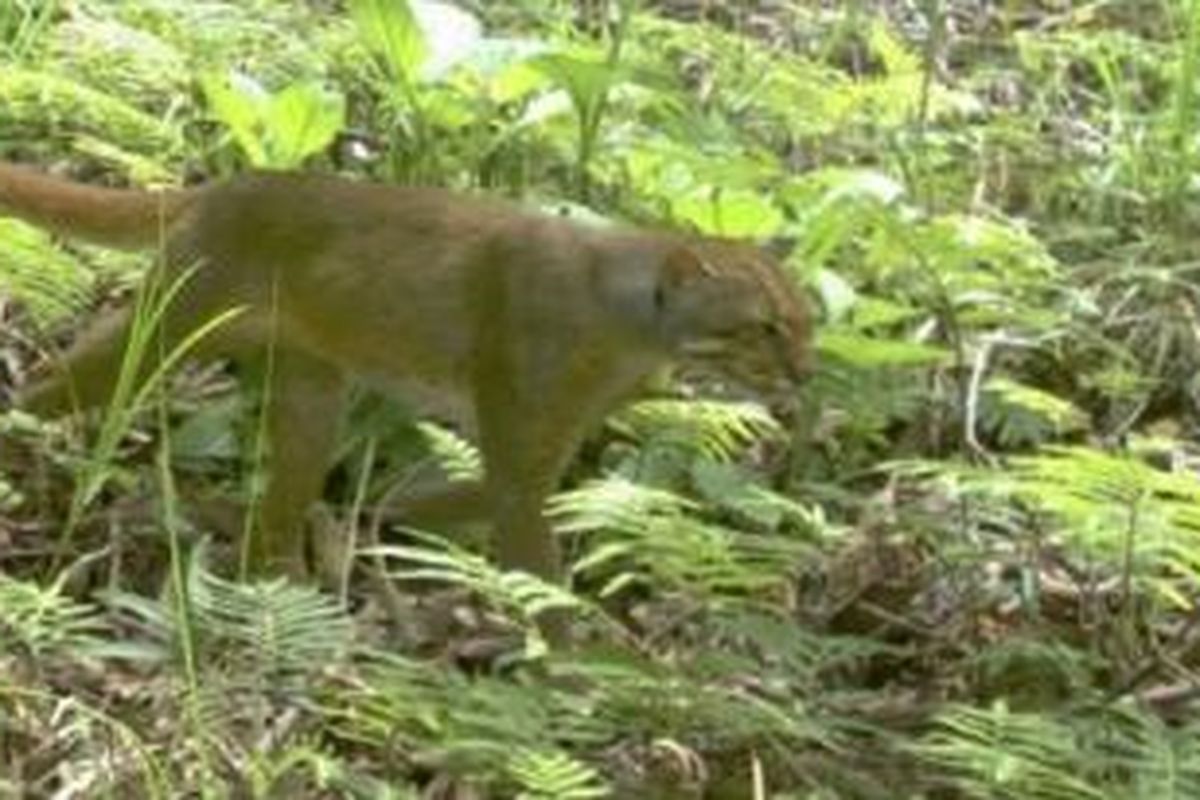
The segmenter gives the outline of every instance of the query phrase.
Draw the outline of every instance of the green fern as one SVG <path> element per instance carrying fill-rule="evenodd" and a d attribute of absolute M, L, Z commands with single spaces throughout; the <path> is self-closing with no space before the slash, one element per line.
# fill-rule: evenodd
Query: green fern
<path fill-rule="evenodd" d="M 578 611 L 589 610 L 585 601 L 565 589 L 524 572 L 502 570 L 484 558 L 433 535 L 410 531 L 410 535 L 418 539 L 419 546 L 383 546 L 371 549 L 368 553 L 395 560 L 397 565 L 391 575 L 401 580 L 432 581 L 461 587 L 476 593 L 492 605 L 521 621 L 528 632 L 536 638 L 529 643 L 533 648 L 541 649 L 532 621 L 548 611 L 572 609 Z"/>
<path fill-rule="evenodd" d="M 550 508 L 561 532 L 589 534 L 590 541 L 585 555 L 573 565 L 575 573 L 606 579 L 600 594 L 612 595 L 635 583 L 699 596 L 736 595 L 782 589 L 797 564 L 812 552 L 806 543 L 778 535 L 741 532 L 701 519 L 696 504 L 670 492 L 648 488 L 617 478 L 595 482 L 552 499 Z"/>
<path fill-rule="evenodd" d="M 505 777 L 514 751 L 554 752 L 560 744 L 601 743 L 616 735 L 610 724 L 591 715 L 587 699 L 539 682 L 519 682 L 489 677 L 472 678 L 434 662 L 423 662 L 390 653 L 368 652 L 358 682 L 337 693 L 330 715 L 335 725 L 351 738 L 393 751 L 403 752 L 424 763 L 437 763 L 454 774 L 497 781 Z"/>
<path fill-rule="evenodd" d="M 334 796 L 352 798 L 376 798 L 380 800 L 418 800 L 417 791 L 413 788 L 392 783 L 364 774 L 360 774 L 347 762 L 306 740 L 293 745 L 266 751 L 260 750 L 247 754 L 246 765 L 252 797 L 264 798 L 290 796 L 310 796 L 301 789 L 297 782 L 302 781 L 322 796 Z"/>
<path fill-rule="evenodd" d="M 52 30 L 56 7 L 42 0 L 9 0 L 0 7 L 0 54 L 10 55 L 15 59 L 21 58 L 40 47 L 47 33 Z"/>
<path fill-rule="evenodd" d="M 984 428 L 993 432 L 1001 446 L 1009 448 L 1042 443 L 1049 439 L 1085 429 L 1087 422 L 1086 415 L 1073 404 L 1045 391 L 1005 378 L 994 378 L 985 385 L 985 401 L 981 406 L 981 423 Z"/>
<path fill-rule="evenodd" d="M 1020 529 L 1029 508 L 1044 514 L 1037 529 L 1043 536 L 1048 527 L 1074 557 L 1088 559 L 1127 579 L 1122 581 L 1129 589 L 1149 590 L 1160 599 L 1182 607 L 1191 606 L 1188 593 L 1200 579 L 1200 562 L 1194 557 L 1200 529 L 1200 489 L 1191 473 L 1160 471 L 1136 454 L 1112 453 L 1089 447 L 1048 446 L 1035 455 L 1011 457 L 1004 468 L 965 468 L 947 463 L 912 464 L 897 468 L 936 476 L 958 491 L 965 491 L 982 501 L 980 512 L 1003 516 L 1005 526 Z"/>
<path fill-rule="evenodd" d="M 920 759 L 950 778 L 953 785 L 968 797 L 987 800 L 1106 800 L 1106 794 L 1094 784 L 1080 776 L 1080 767 L 1085 759 L 1076 738 L 1069 728 L 1045 716 L 1012 712 L 1001 702 L 988 709 L 952 706 L 939 715 L 933 731 L 913 747 Z"/>
<path fill-rule="evenodd" d="M 593 800 L 610 796 L 610 791 L 595 769 L 561 752 L 545 752 L 528 750 L 514 754 L 507 767 L 509 775 L 523 789 L 517 796 L 518 800 Z"/>
<path fill-rule="evenodd" d="M 1193 587 L 1200 578 L 1200 564 L 1193 555 L 1200 529 L 1200 488 L 1191 475 L 1161 471 L 1133 456 L 1123 456 L 1085 447 L 1047 448 L 1043 454 L 1012 459 L 1010 483 L 1015 494 L 1036 504 L 1061 522 L 1061 534 L 1077 553 L 1108 562 L 1113 569 L 1127 571 L 1132 582 L 1151 588 L 1165 598 L 1186 604 L 1180 579 Z"/>
<path fill-rule="evenodd" d="M 24 304 L 39 327 L 49 326 L 84 309 L 91 298 L 94 286 L 93 276 L 72 257 L 55 245 L 49 235 L 32 227 L 10 219 L 0 219 L 0 292 Z"/>
<path fill-rule="evenodd" d="M 53 653 L 79 654 L 95 651 L 101 643 L 101 636 L 108 628 L 94 606 L 77 602 L 64 593 L 65 573 L 52 585 L 45 587 L 29 582 L 20 581 L 0 573 L 0 658 L 6 655 L 25 654 L 40 657 Z"/>
<path fill-rule="evenodd" d="M 579 654 L 551 659 L 552 674 L 574 686 L 590 687 L 584 707 L 591 729 L 598 732 L 608 729 L 624 739 L 652 741 L 666 739 L 717 752 L 768 746 L 791 749 L 835 741 L 832 728 L 810 712 L 805 704 L 790 697 L 770 696 L 738 687 L 747 673 L 736 668 L 721 670 L 713 660 L 691 652 L 658 662 L 631 654 Z"/>
<path fill-rule="evenodd" d="M 99 14 L 83 13 L 73 14 L 55 28 L 50 38 L 46 61 L 55 65 L 57 74 L 85 76 L 88 84 L 115 96 L 137 98 L 141 107 L 166 108 L 185 97 L 192 79 L 186 57 L 179 49 L 148 30 L 129 25 L 111 17 L 109 9 L 99 9 Z"/>
<path fill-rule="evenodd" d="M 310 587 L 291 584 L 282 579 L 252 583 L 236 583 L 224 580 L 204 569 L 196 558 L 187 574 L 190 623 L 195 626 L 199 660 L 209 664 L 224 664 L 241 687 L 257 690 L 291 685 L 348 656 L 353 636 L 352 622 L 338 602 Z M 113 593 L 107 601 L 126 625 L 142 632 L 140 657 L 164 660 L 172 658 L 181 633 L 176 629 L 180 622 L 172 604 L 166 600 L 153 600 L 127 593 Z M 220 695 L 211 698 L 214 720 L 219 719 L 225 698 Z"/>
<path fill-rule="evenodd" d="M 932 730 L 911 748 L 918 758 L 969 797 L 992 799 L 1069 800 L 1073 798 L 1103 800 L 1122 798 L 1178 800 L 1200 796 L 1200 725 L 1171 727 L 1148 711 L 1125 705 L 1080 710 L 1061 718 L 1043 713 L 1014 713 L 1001 701 L 986 709 L 952 706 L 940 714 Z"/>
<path fill-rule="evenodd" d="M 169 157 L 180 149 L 181 138 L 178 130 L 116 97 L 57 74 L 6 65 L 0 72 L 0 107 L 6 112 L 0 119 L 0 135 L 19 140 L 31 138 L 30 131 L 77 134 L 82 131 L 135 151 Z"/>
<path fill-rule="evenodd" d="M 737 673 L 690 677 L 691 663 L 659 664 L 632 654 L 603 656 L 581 653 L 558 654 L 544 662 L 551 680 L 534 671 L 521 681 L 491 677 L 470 677 L 436 662 L 423 662 L 393 654 L 371 652 L 357 681 L 338 691 L 330 708 L 330 721 L 347 737 L 487 785 L 511 787 L 514 780 L 532 797 L 556 797 L 553 791 L 593 792 L 604 786 L 573 752 L 592 752 L 622 741 L 677 741 L 688 747 L 718 752 L 775 747 L 781 752 L 831 741 L 831 730 L 789 700 L 768 699 L 738 688 Z"/>
<path fill-rule="evenodd" d="M 309 587 L 291 584 L 282 579 L 245 584 L 226 581 L 198 567 L 193 567 L 189 580 L 189 593 L 200 634 L 209 641 L 210 655 L 239 665 L 238 674 L 247 678 L 254 686 L 272 686 L 281 681 L 305 676 L 337 662 L 348 654 L 353 631 L 350 618 L 335 600 Z"/>
<path fill-rule="evenodd" d="M 829 521 L 819 505 L 806 506 L 791 497 L 762 485 L 759 476 L 749 467 L 738 464 L 718 463 L 698 458 L 689 469 L 692 487 L 697 496 L 712 508 L 734 513 L 737 520 L 744 520 L 753 525 L 755 530 L 766 530 L 779 533 L 784 529 L 800 531 L 812 541 L 836 540 L 844 536 L 844 530 Z"/>
<path fill-rule="evenodd" d="M 762 405 L 745 402 L 662 400 L 649 400 L 633 404 L 609 419 L 612 425 L 644 445 L 656 445 L 672 447 L 716 461 L 727 461 L 737 457 L 745 448 L 763 439 L 778 436 L 782 433 L 780 426 Z"/>
<path fill-rule="evenodd" d="M 1112 796 L 1164 800 L 1183 800 L 1200 796 L 1200 724 L 1194 723 L 1178 726 L 1169 724 L 1149 711 L 1129 705 L 1119 705 L 1108 710 L 1098 724 L 1086 727 L 1080 726 L 1084 742 L 1095 751 L 1095 763 L 1104 765 L 1102 771 L 1114 789 Z"/>
<path fill-rule="evenodd" d="M 417 429 L 425 440 L 439 466 L 446 474 L 449 479 L 455 481 L 465 481 L 480 480 L 483 475 L 482 457 L 477 447 L 447 428 L 427 421 L 417 422 Z"/>
<path fill-rule="evenodd" d="M 707 608 L 706 628 L 713 642 L 721 642 L 720 651 L 708 653 L 714 658 L 707 667 L 719 674 L 735 671 L 758 674 L 766 680 L 773 678 L 799 691 L 825 691 L 823 677 L 839 669 L 874 658 L 895 657 L 900 654 L 900 648 L 869 638 L 820 633 L 798 624 L 783 611 L 777 609 L 762 609 L 731 600 Z M 763 660 L 761 654 L 771 654 Z"/>
<path fill-rule="evenodd" d="M 315 6 L 271 0 L 124 0 L 119 3 L 96 4 L 92 10 L 98 19 L 128 27 L 156 39 L 183 56 L 194 75 L 212 70 L 223 70 L 236 66 L 248 66 L 270 86 L 298 80 L 323 78 L 332 66 L 355 57 L 352 31 L 344 17 Z"/>

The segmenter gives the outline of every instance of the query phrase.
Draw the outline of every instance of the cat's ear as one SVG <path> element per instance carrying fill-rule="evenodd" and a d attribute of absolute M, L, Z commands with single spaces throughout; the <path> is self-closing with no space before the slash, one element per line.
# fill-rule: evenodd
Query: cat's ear
<path fill-rule="evenodd" d="M 668 252 L 660 263 L 655 287 L 654 302 L 655 317 L 660 335 L 666 342 L 676 345 L 686 341 L 722 335 L 737 327 L 754 313 L 756 305 L 745 279 L 716 268 L 699 248 L 680 246 Z"/>
<path fill-rule="evenodd" d="M 718 276 L 717 271 L 694 249 L 685 245 L 680 245 L 667 252 L 660 263 L 654 290 L 654 303 L 657 311 L 662 312 L 677 304 L 680 297 L 700 285 L 713 282 Z"/>

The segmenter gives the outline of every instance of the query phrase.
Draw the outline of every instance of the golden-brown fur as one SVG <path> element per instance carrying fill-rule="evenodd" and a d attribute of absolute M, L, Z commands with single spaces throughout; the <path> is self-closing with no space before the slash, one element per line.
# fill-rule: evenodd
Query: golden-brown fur
<path fill-rule="evenodd" d="M 165 245 L 164 269 L 174 273 L 197 266 L 163 323 L 167 342 L 175 342 L 232 306 L 246 310 L 205 339 L 198 355 L 260 358 L 269 349 L 271 385 L 268 390 L 269 483 L 258 513 L 252 563 L 259 568 L 303 572 L 303 515 L 321 491 L 348 380 L 355 377 L 390 385 L 419 385 L 457 399 L 468 411 L 485 460 L 486 481 L 413 504 L 414 517 L 449 517 L 483 510 L 494 521 L 500 563 L 555 577 L 560 556 L 541 509 L 585 432 L 659 366 L 675 358 L 719 358 L 726 372 L 759 384 L 800 377 L 809 366 L 811 331 L 805 303 L 777 265 L 754 248 L 730 242 L 624 229 L 600 229 L 523 210 L 516 205 L 437 189 L 381 186 L 328 177 L 260 173 L 191 190 L 160 193 L 93 189 L 0 164 L 0 211 L 57 231 L 116 246 Z M 111 391 L 127 333 L 128 311 L 99 319 L 75 344 L 62 368 L 51 370 L 21 393 L 19 403 L 46 415 L 102 403 Z"/>

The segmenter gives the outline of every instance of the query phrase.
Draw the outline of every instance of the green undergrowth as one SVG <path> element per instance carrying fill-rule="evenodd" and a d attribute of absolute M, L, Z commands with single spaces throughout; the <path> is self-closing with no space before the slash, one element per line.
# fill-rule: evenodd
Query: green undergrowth
<path fill-rule="evenodd" d="M 539 0 L 451 5 L 407 0 L 11 0 L 0 5 L 0 155 L 100 184 L 170 185 L 261 169 L 298 169 L 494 193 L 601 223 L 615 219 L 786 245 L 786 267 L 820 309 L 819 371 L 784 410 L 672 383 L 614 414 L 588 442 L 549 511 L 571 559 L 569 589 L 496 569 L 476 541 L 396 529 L 386 501 L 408 485 L 478 475 L 479 454 L 454 426 L 398 410 L 366 391 L 357 399 L 315 527 L 339 559 L 331 589 L 236 580 L 238 511 L 258 489 L 255 402 L 215 366 L 172 370 L 89 424 L 0 412 L 0 797 L 707 798 L 1111 798 L 1157 800 L 1200 797 L 1196 622 L 1200 548 L 1197 484 L 1196 98 L 1200 3 L 707 3 Z M 0 401 L 107 304 L 140 298 L 151 348 L 153 323 L 176 287 L 132 288 L 151 259 L 76 246 L 4 219 L 0 244 Z M 570 648 L 545 640 L 532 619 L 558 608 L 574 621 Z"/>

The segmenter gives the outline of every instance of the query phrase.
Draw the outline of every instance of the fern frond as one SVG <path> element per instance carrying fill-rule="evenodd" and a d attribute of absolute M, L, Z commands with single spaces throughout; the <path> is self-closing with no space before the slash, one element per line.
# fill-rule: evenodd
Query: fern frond
<path fill-rule="evenodd" d="M 715 639 L 728 644 L 721 650 L 722 657 L 744 651 L 756 657 L 760 654 L 770 654 L 769 664 L 754 663 L 751 670 L 768 673 L 778 670 L 782 680 L 792 686 L 813 685 L 821 676 L 839 667 L 887 655 L 896 656 L 897 649 L 889 644 L 864 637 L 842 636 L 817 633 L 797 624 L 787 613 L 779 609 L 760 609 L 733 602 L 713 606 L 710 613 L 711 628 Z"/>
<path fill-rule="evenodd" d="M 333 599 L 308 586 L 292 585 L 281 579 L 251 583 L 237 583 L 224 580 L 203 568 L 196 558 L 188 574 L 187 589 L 200 659 L 208 663 L 222 663 L 233 666 L 232 674 L 250 688 L 273 687 L 299 679 L 348 656 L 353 636 L 352 621 L 342 607 Z M 145 659 L 170 660 L 180 636 L 178 615 L 170 599 L 153 599 L 118 591 L 107 596 L 107 603 L 124 626 L 140 632 L 136 650 L 122 654 Z M 219 719 L 225 696 L 212 697 L 214 719 Z"/>
<path fill-rule="evenodd" d="M 438 663 L 418 661 L 390 653 L 368 652 L 360 682 L 343 693 L 331 715 L 341 729 L 353 738 L 400 750 L 448 766 L 458 774 L 503 776 L 515 750 L 553 753 L 560 743 L 605 741 L 614 734 L 613 729 L 587 712 L 585 699 L 560 694 L 555 688 L 539 683 L 527 684 L 492 678 L 471 679 Z"/>
<path fill-rule="evenodd" d="M 352 636 L 352 622 L 336 601 L 310 587 L 293 585 L 281 579 L 247 584 L 228 582 L 195 565 L 189 576 L 189 593 L 197 624 L 213 655 L 240 665 L 242 675 L 252 679 L 254 686 L 270 686 L 282 680 L 308 674 L 336 662 L 347 654 Z"/>
<path fill-rule="evenodd" d="M 690 474 L 695 491 L 707 502 L 721 509 L 735 512 L 739 519 L 745 519 L 769 530 L 779 530 L 783 525 L 800 530 L 813 541 L 834 540 L 844 535 L 843 529 L 829 521 L 819 505 L 807 506 L 788 496 L 762 485 L 752 470 L 739 464 L 721 463 L 700 459 L 691 464 Z"/>
<path fill-rule="evenodd" d="M 483 474 L 482 457 L 477 447 L 451 430 L 431 422 L 423 421 L 417 423 L 416 427 L 425 440 L 439 466 L 451 481 L 468 481 L 481 479 Z"/>
<path fill-rule="evenodd" d="M 561 531 L 594 534 L 587 553 L 573 566 L 576 573 L 608 576 L 602 595 L 617 592 L 632 583 L 642 583 L 702 595 L 743 594 L 781 588 L 800 560 L 810 553 L 809 545 L 786 537 L 742 532 L 702 520 L 695 513 L 696 505 L 665 491 L 640 486 L 618 478 L 610 478 L 555 497 L 549 507 Z"/>
<path fill-rule="evenodd" d="M 1080 777 L 1080 768 L 1085 759 L 1072 730 L 1044 715 L 1011 712 L 1002 702 L 987 709 L 953 705 L 939 716 L 933 731 L 913 747 L 920 758 L 951 777 L 956 787 L 970 798 L 1008 798 L 1015 800 L 1105 800 L 1107 795 L 1098 787 Z"/>
<path fill-rule="evenodd" d="M 399 580 L 432 581 L 462 587 L 477 594 L 493 606 L 524 622 L 527 629 L 534 619 L 547 611 L 572 609 L 589 610 L 586 602 L 566 589 L 524 572 L 502 570 L 485 559 L 437 536 L 411 531 L 409 533 L 422 543 L 418 546 L 383 546 L 369 549 L 368 554 L 396 560 L 398 567 L 390 574 Z"/>
<path fill-rule="evenodd" d="M 1086 415 L 1071 403 L 1045 391 L 1004 378 L 994 378 L 986 384 L 985 402 L 981 408 L 981 421 L 984 427 L 994 432 L 1001 445 L 1011 447 L 1041 443 L 1050 438 L 1081 429 L 1086 426 Z"/>
<path fill-rule="evenodd" d="M 1130 707 L 1119 707 L 1111 710 L 1117 717 L 1115 724 L 1101 726 L 1094 742 L 1097 747 L 1097 760 L 1102 759 L 1114 782 L 1128 793 L 1124 796 L 1162 800 L 1181 800 L 1200 796 L 1200 724 L 1194 723 L 1180 727 L 1171 726 L 1147 711 Z"/>
<path fill-rule="evenodd" d="M 1200 582 L 1200 558 L 1195 557 L 1200 536 L 1200 487 L 1190 473 L 1162 471 L 1132 454 L 1110 453 L 1093 447 L 1049 447 L 1034 455 L 1012 457 L 1004 469 L 971 469 L 945 464 L 911 464 L 906 467 L 913 474 L 934 474 L 958 488 L 990 501 L 1006 527 L 1021 526 L 1021 509 L 1031 507 L 1046 514 L 1055 535 L 1067 544 L 1073 552 L 1107 566 L 1111 572 L 1127 572 L 1131 585 L 1150 590 L 1169 603 L 1189 605 L 1188 588 Z M 1024 504 L 1009 503 L 1014 497 Z"/>
<path fill-rule="evenodd" d="M 98 646 L 106 626 L 93 606 L 77 602 L 62 592 L 65 575 L 49 587 L 44 587 L 0 574 L 0 655 L 25 653 L 36 657 L 52 652 L 80 654 Z"/>
<path fill-rule="evenodd" d="M 507 767 L 509 775 L 521 787 L 522 792 L 517 796 L 518 800 L 594 800 L 610 796 L 610 791 L 595 769 L 562 752 L 527 750 L 514 754 Z"/>
<path fill-rule="evenodd" d="M 140 152 L 162 154 L 176 153 L 182 141 L 178 130 L 114 96 L 86 86 L 61 75 L 6 65 L 0 73 L 0 106 L 6 110 L 0 126 L 0 133 L 12 136 L 21 128 L 28 130 L 65 129 L 73 134 L 84 132 Z"/>
<path fill-rule="evenodd" d="M 633 404 L 612 417 L 610 423 L 643 444 L 651 443 L 675 447 L 718 461 L 732 460 L 747 447 L 763 439 L 779 436 L 782 431 L 778 423 L 762 405 L 746 402 L 727 402 L 711 400 L 649 400 Z"/>
<path fill-rule="evenodd" d="M 550 504 L 550 514 L 560 520 L 555 528 L 567 533 L 609 529 L 621 530 L 635 528 L 650 517 L 676 517 L 699 512 L 700 505 L 670 491 L 649 487 L 616 477 L 589 483 L 580 489 L 562 493 L 554 497 Z"/>
<path fill-rule="evenodd" d="M 150 102 L 156 107 L 165 107 L 175 95 L 186 91 L 192 78 L 186 57 L 179 49 L 149 30 L 126 24 L 116 19 L 81 13 L 72 15 L 54 29 L 50 42 L 51 52 L 47 61 L 56 65 L 61 73 L 87 76 L 90 85 L 104 87 L 105 91 L 121 97 L 136 97 L 143 103 Z"/>
<path fill-rule="evenodd" d="M 86 307 L 92 294 L 94 282 L 92 274 L 81 266 L 76 260 L 54 244 L 50 236 L 38 229 L 11 219 L 0 219 L 0 294 L 6 295 L 20 302 L 28 308 L 35 323 L 44 327 L 77 313 Z"/>
<path fill-rule="evenodd" d="M 658 663 L 638 657 L 608 657 L 573 654 L 570 659 L 562 658 L 552 663 L 553 672 L 576 685 L 590 686 L 588 712 L 593 728 L 606 726 L 623 737 L 673 740 L 716 748 L 771 743 L 786 747 L 797 747 L 816 742 L 830 743 L 830 731 L 797 704 L 777 703 L 738 688 L 736 680 L 721 682 L 690 674 L 693 663 Z"/>

